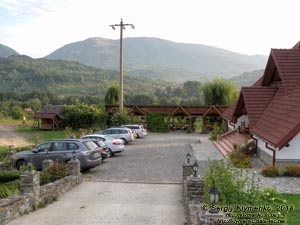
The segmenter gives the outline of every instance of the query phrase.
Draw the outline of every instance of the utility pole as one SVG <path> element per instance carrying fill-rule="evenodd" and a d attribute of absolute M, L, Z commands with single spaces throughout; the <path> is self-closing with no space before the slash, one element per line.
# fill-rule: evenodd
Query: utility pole
<path fill-rule="evenodd" d="M 133 24 L 124 24 L 122 18 L 120 24 L 109 25 L 115 30 L 115 27 L 120 27 L 120 82 L 119 86 L 120 90 L 119 107 L 119 112 L 122 113 L 123 113 L 123 96 L 124 98 L 123 89 L 123 28 L 125 31 L 125 27 L 127 26 L 131 26 L 132 29 L 136 29 L 135 28 Z"/>

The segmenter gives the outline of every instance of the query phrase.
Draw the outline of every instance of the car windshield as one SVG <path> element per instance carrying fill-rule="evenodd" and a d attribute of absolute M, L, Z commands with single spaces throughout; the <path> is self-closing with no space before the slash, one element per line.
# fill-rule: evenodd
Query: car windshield
<path fill-rule="evenodd" d="M 104 142 L 102 141 L 97 141 L 97 143 L 98 143 L 100 147 L 102 147 L 106 146 Z"/>
<path fill-rule="evenodd" d="M 88 150 L 92 150 L 97 148 L 96 142 L 95 144 L 93 141 L 88 141 L 83 143 L 86 147 Z"/>

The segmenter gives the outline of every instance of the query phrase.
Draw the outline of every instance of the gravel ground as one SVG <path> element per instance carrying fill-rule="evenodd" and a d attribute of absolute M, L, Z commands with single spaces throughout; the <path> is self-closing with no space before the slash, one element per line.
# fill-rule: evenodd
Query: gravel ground
<path fill-rule="evenodd" d="M 84 178 L 96 180 L 131 182 L 160 183 L 181 183 L 182 175 L 182 164 L 185 160 L 187 152 L 191 151 L 191 145 L 189 144 L 199 142 L 199 135 L 192 134 L 188 135 L 176 132 L 174 133 L 163 134 L 151 133 L 145 138 L 136 140 L 132 143 L 125 146 L 125 151 L 119 154 L 117 154 L 113 157 L 104 161 L 103 165 L 99 166 L 84 174 Z"/>

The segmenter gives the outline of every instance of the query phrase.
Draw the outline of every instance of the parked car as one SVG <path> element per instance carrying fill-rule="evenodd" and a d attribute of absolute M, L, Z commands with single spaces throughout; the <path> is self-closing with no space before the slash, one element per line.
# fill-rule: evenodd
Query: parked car
<path fill-rule="evenodd" d="M 117 138 L 122 140 L 124 144 L 126 144 L 133 141 L 135 139 L 134 136 L 134 135 L 131 129 L 124 127 L 113 127 L 105 130 L 100 133 L 101 134 L 113 137 L 113 138 Z"/>
<path fill-rule="evenodd" d="M 121 139 L 117 139 L 110 136 L 98 134 L 90 134 L 92 135 L 87 135 L 81 138 L 86 139 L 94 139 L 103 141 L 107 146 L 109 151 L 110 151 L 110 154 L 113 155 L 116 153 L 120 153 L 120 152 L 124 151 L 125 147 L 123 141 Z"/>
<path fill-rule="evenodd" d="M 21 166 L 25 165 L 30 161 L 38 170 L 42 170 L 42 161 L 48 158 L 60 163 L 64 163 L 72 159 L 75 152 L 75 157 L 80 161 L 81 170 L 88 170 L 101 164 L 102 159 L 101 154 L 97 145 L 92 140 L 76 139 L 57 139 L 43 142 L 35 147 L 30 151 L 24 151 L 16 153 L 14 157 L 14 166 L 19 170 Z"/>
<path fill-rule="evenodd" d="M 108 147 L 102 140 L 92 139 L 90 140 L 92 140 L 96 143 L 98 147 L 100 152 L 101 152 L 102 160 L 104 160 L 111 157 L 111 153 Z"/>
<path fill-rule="evenodd" d="M 141 138 L 147 135 L 147 129 L 145 129 L 143 125 L 123 125 L 123 127 L 125 127 L 129 128 L 134 131 L 137 135 L 137 138 Z"/>

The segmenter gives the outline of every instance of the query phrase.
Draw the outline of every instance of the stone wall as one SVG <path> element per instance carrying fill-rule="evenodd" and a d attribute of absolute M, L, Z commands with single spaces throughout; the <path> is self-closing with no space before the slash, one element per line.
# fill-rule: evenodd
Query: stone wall
<path fill-rule="evenodd" d="M 51 183 L 41 186 L 39 184 L 39 172 L 35 171 L 27 171 L 21 175 L 20 182 L 20 194 L 4 199 L 0 200 L 0 225 L 5 224 L 21 216 L 37 209 L 40 204 L 47 204 L 52 202 L 64 193 L 68 191 L 82 182 L 82 177 L 80 173 L 76 176 L 68 176 Z M 78 172 L 78 165 L 80 169 L 80 164 L 78 160 L 78 163 L 72 164 L 72 169 Z M 74 171 L 69 171 L 70 174 L 74 174 Z"/>

